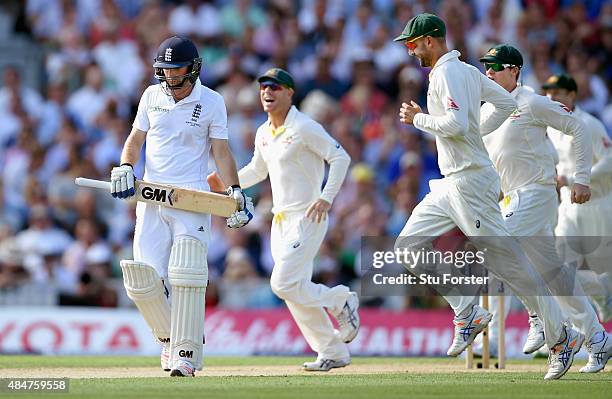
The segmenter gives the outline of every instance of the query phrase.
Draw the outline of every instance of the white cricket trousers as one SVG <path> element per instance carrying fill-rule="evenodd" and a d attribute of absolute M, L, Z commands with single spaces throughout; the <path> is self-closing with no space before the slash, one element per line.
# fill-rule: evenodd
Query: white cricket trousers
<path fill-rule="evenodd" d="M 320 223 L 313 222 L 305 217 L 305 210 L 301 211 L 276 213 L 272 224 L 271 233 L 271 247 L 274 264 L 270 282 L 273 292 L 286 302 L 288 308 L 309 346 L 322 358 L 333 359 L 342 359 L 350 357 L 348 347 L 335 335 L 333 325 L 325 309 L 335 310 L 343 307 L 348 297 L 349 291 L 348 287 L 340 285 L 331 288 L 321 284 L 316 284 L 311 281 L 313 272 L 313 262 L 327 231 L 328 219 Z"/>
<path fill-rule="evenodd" d="M 557 252 L 553 230 L 557 215 L 557 193 L 555 187 L 551 185 L 533 184 L 510 192 L 501 203 L 501 208 L 506 226 L 512 235 L 518 238 L 524 251 L 539 273 L 544 279 L 563 310 L 569 317 L 571 322 L 590 340 L 595 333 L 603 330 L 592 307 L 587 298 L 579 281 L 576 277 L 574 268 L 564 264 Z M 494 315 L 495 323 L 491 326 L 492 330 L 497 328 L 498 297 L 494 296 L 490 298 L 490 310 Z M 532 314 L 536 311 L 528 307 L 528 311 Z M 496 336 L 499 334 L 495 331 L 490 334 Z M 494 282 L 490 286 L 496 286 Z"/>
<path fill-rule="evenodd" d="M 571 204 L 565 197 L 559 207 L 559 217 L 555 232 L 557 237 L 558 249 L 563 260 L 580 268 L 585 262 L 589 270 L 578 270 L 578 276 L 588 296 L 606 296 L 612 293 L 612 193 L 602 197 L 594 198 L 584 204 Z"/>
<path fill-rule="evenodd" d="M 557 343 L 561 335 L 564 322 L 564 317 L 558 304 L 552 296 L 542 277 L 538 274 L 520 247 L 518 240 L 512 238 L 502 218 L 498 201 L 501 190 L 499 177 L 492 166 L 468 170 L 453 174 L 442 179 L 430 181 L 431 191 L 414 210 L 396 243 L 396 247 L 418 249 L 429 245 L 436 238 L 457 226 L 479 250 L 486 252 L 486 266 L 490 274 L 498 278 L 514 291 L 527 306 L 542 315 L 547 341 L 551 348 Z M 473 298 L 462 296 L 444 296 L 455 312 L 459 314 L 473 304 Z M 419 274 L 418 269 L 408 269 L 414 273 Z"/>
<path fill-rule="evenodd" d="M 168 272 L 168 263 L 173 243 L 181 237 L 199 240 L 207 249 L 210 241 L 211 219 L 210 214 L 204 214 L 163 207 L 158 205 L 139 202 L 136 208 L 136 223 L 134 237 L 134 260 L 146 263 L 154 267 L 162 279 L 167 280 Z M 201 266 L 207 269 L 207 264 Z"/>

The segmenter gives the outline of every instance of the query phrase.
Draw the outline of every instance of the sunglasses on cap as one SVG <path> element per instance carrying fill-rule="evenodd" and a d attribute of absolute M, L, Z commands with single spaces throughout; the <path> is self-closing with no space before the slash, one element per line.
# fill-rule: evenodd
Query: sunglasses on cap
<path fill-rule="evenodd" d="M 495 72 L 500 72 L 507 68 L 511 68 L 516 67 L 518 66 L 510 64 L 490 63 L 484 63 L 484 67 L 486 72 L 490 69 L 494 71 Z"/>
<path fill-rule="evenodd" d="M 416 43 L 416 39 L 417 40 L 430 35 L 435 32 L 438 31 L 438 28 L 435 29 L 424 34 L 416 37 L 412 39 L 408 40 L 405 41 L 405 45 L 409 50 L 413 50 L 417 47 Z"/>
<path fill-rule="evenodd" d="M 275 82 L 271 81 L 260 82 L 260 90 L 264 90 L 269 87 L 272 91 L 278 91 L 284 88 L 284 86 Z"/>

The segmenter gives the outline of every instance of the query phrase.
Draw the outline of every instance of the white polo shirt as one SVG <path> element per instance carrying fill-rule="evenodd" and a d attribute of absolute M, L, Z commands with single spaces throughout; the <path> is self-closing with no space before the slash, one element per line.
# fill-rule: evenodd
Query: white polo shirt
<path fill-rule="evenodd" d="M 175 103 L 172 97 L 165 94 L 159 84 L 148 87 L 142 95 L 133 127 L 146 132 L 146 151 L 144 180 L 151 182 L 174 184 L 206 183 L 210 145 L 209 138 L 228 139 L 226 107 L 222 95 L 202 85 L 198 80 L 189 96 Z"/>
<path fill-rule="evenodd" d="M 453 50 L 440 57 L 429 74 L 429 86 L 427 96 L 427 107 L 429 114 L 419 113 L 415 115 L 413 123 L 416 128 L 435 135 L 440 170 L 445 177 L 465 170 L 491 166 L 491 161 L 484 146 L 480 132 L 489 132 L 497 128 L 516 109 L 516 103 L 508 92 L 490 80 L 476 68 L 459 60 L 460 52 Z M 480 114 L 481 100 L 494 104 L 495 111 L 483 118 Z"/>
<path fill-rule="evenodd" d="M 592 150 L 591 187 L 592 199 L 599 198 L 608 195 L 612 192 L 612 143 L 606 132 L 604 125 L 596 118 L 578 107 L 576 107 L 573 112 L 576 117 L 582 120 L 588 130 L 591 134 Z M 576 161 L 574 145 L 575 138 L 565 135 L 559 130 L 549 127 L 547 132 L 557 151 L 559 156 L 559 162 L 557 166 L 557 171 L 559 175 L 566 176 L 571 176 L 576 167 Z M 570 189 L 564 186 L 561 190 L 561 197 L 562 201 L 570 202 Z"/>
<path fill-rule="evenodd" d="M 273 213 L 287 212 L 304 210 L 319 198 L 331 203 L 341 187 L 350 163 L 350 157 L 338 142 L 333 139 L 321 125 L 292 106 L 286 117 L 284 125 L 274 130 L 268 121 L 259 127 L 256 134 L 254 155 L 250 163 L 238 172 L 241 187 L 247 188 L 265 179 L 269 173 L 273 198 Z M 321 188 L 325 173 L 325 160 L 330 164 L 329 175 L 324 189 Z"/>
<path fill-rule="evenodd" d="M 581 121 L 559 102 L 554 102 L 547 97 L 536 94 L 530 88 L 518 86 L 511 93 L 518 103 L 518 108 L 499 128 L 487 135 L 483 139 L 490 156 L 500 176 L 503 193 L 509 193 L 514 190 L 531 184 L 556 185 L 555 157 L 546 134 L 548 126 L 552 126 L 575 138 L 577 145 L 575 149 L 577 158 L 576 169 L 570 173 L 575 176 L 576 182 L 586 185 L 590 184 L 590 169 L 591 165 L 590 154 L 590 138 Z M 486 115 L 489 111 L 490 105 L 486 103 L 482 106 L 481 115 Z"/>

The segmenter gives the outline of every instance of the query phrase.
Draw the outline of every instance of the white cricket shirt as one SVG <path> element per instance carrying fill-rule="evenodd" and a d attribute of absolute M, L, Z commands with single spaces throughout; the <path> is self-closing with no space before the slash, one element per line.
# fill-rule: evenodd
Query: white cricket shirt
<path fill-rule="evenodd" d="M 604 125 L 596 118 L 578 107 L 576 107 L 572 113 L 583 122 L 587 131 L 591 132 L 592 152 L 591 185 L 590 187 L 593 199 L 602 197 L 608 195 L 612 192 L 612 143 L 606 132 Z M 565 135 L 559 130 L 550 127 L 546 130 L 559 156 L 559 162 L 557 166 L 557 174 L 564 176 L 571 176 L 575 170 L 576 166 L 575 148 L 573 137 Z M 561 190 L 561 197 L 563 201 L 570 201 L 570 188 L 564 186 Z"/>
<path fill-rule="evenodd" d="M 342 184 L 350 163 L 350 157 L 342 147 L 325 130 L 321 125 L 292 106 L 286 117 L 284 125 L 274 130 L 268 121 L 259 127 L 256 134 L 254 155 L 250 163 L 238 172 L 241 187 L 247 188 L 263 180 L 269 175 L 273 197 L 273 213 L 304 210 L 320 197 L 331 204 Z M 324 189 L 322 190 L 325 169 L 324 160 L 330 164 L 329 176 Z"/>
<path fill-rule="evenodd" d="M 201 182 L 205 184 L 208 170 L 208 160 L 210 149 L 210 138 L 221 139 L 228 139 L 226 107 L 222 95 L 204 86 L 197 80 L 189 96 L 175 103 L 172 97 L 165 94 L 159 84 L 148 87 L 142 95 L 133 127 L 146 132 L 146 152 L 144 180 L 157 183 L 182 184 Z"/>
<path fill-rule="evenodd" d="M 413 123 L 416 128 L 436 135 L 439 166 L 442 174 L 446 176 L 465 170 L 491 166 L 491 162 L 483 143 L 480 131 L 489 132 L 497 128 L 516 109 L 516 103 L 508 92 L 482 74 L 478 69 L 459 60 L 460 53 L 454 50 L 447 53 L 440 58 L 430 72 L 427 99 L 428 114 L 420 113 L 415 115 Z M 483 119 L 480 114 L 481 101 L 491 102 L 496 110 Z"/>
<path fill-rule="evenodd" d="M 500 176 L 503 193 L 508 193 L 518 188 L 533 184 L 556 185 L 555 155 L 551 147 L 546 134 L 548 126 L 552 126 L 576 138 L 575 142 L 581 144 L 576 147 L 576 156 L 581 160 L 571 174 L 576 176 L 576 182 L 589 186 L 590 178 L 590 138 L 581 121 L 577 118 L 561 103 L 552 101 L 547 97 L 536 94 L 527 87 L 517 86 L 511 93 L 518 103 L 518 107 L 500 127 L 491 133 L 483 137 L 484 142 L 491 158 Z M 490 104 L 483 104 L 481 112 L 483 116 L 492 111 Z"/>

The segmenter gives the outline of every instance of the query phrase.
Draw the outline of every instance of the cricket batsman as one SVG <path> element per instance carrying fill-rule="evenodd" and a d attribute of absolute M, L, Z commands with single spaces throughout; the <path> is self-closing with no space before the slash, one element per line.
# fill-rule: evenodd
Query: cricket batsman
<path fill-rule="evenodd" d="M 431 248 L 433 239 L 457 227 L 468 237 L 479 250 L 487 252 L 487 267 L 490 273 L 501 280 L 518 293 L 523 301 L 544 317 L 547 342 L 551 348 L 559 348 L 558 356 L 552 357 L 545 379 L 558 379 L 567 372 L 584 339 L 579 332 L 565 326 L 561 310 L 542 278 L 535 270 L 521 249 L 517 240 L 511 237 L 501 216 L 498 200 L 501 191 L 500 179 L 491 162 L 481 136 L 498 128 L 517 109 L 517 103 L 508 92 L 485 76 L 472 66 L 459 61 L 460 52 L 448 50 L 445 38 L 446 29 L 443 21 L 435 15 L 423 13 L 412 18 L 396 41 L 404 42 L 411 54 L 419 59 L 422 66 L 431 68 L 427 100 L 428 115 L 414 102 L 402 104 L 399 114 L 401 122 L 413 125 L 419 129 L 435 135 L 440 169 L 445 178 L 429 182 L 431 191 L 414 210 L 396 242 L 396 247 L 412 249 Z M 448 356 L 458 356 L 490 322 L 493 315 L 464 296 L 444 296 L 454 310 L 455 337 L 448 351 Z M 572 193 L 576 202 L 583 203 L 589 199 L 589 188 L 580 188 Z M 485 115 L 480 114 L 481 101 L 491 103 L 491 112 Z"/>
<path fill-rule="evenodd" d="M 240 170 L 238 174 L 242 187 L 247 188 L 259 183 L 269 176 L 272 190 L 274 215 L 271 231 L 271 251 L 275 263 L 270 282 L 273 292 L 284 301 L 309 345 L 318 355 L 316 361 L 304 363 L 303 368 L 307 371 L 327 371 L 350 364 L 350 356 L 347 346 L 357 335 L 360 325 L 357 293 L 349 291 L 348 287 L 340 285 L 331 288 L 312 282 L 313 262 L 326 233 L 328 225 L 328 212 L 335 197 L 341 187 L 350 163 L 350 158 L 342 146 L 331 137 L 322 126 L 298 110 L 292 103 L 295 87 L 293 78 L 286 70 L 273 68 L 258 78 L 262 106 L 269 119 L 259 127 L 256 134 L 254 154 L 250 163 Z M 329 163 L 329 173 L 325 187 L 321 190 L 325 169 L 325 162 Z M 325 309 L 336 318 L 339 328 L 336 332 Z"/>
<path fill-rule="evenodd" d="M 173 36 L 160 44 L 153 66 L 158 84 L 149 86 L 142 95 L 132 130 L 123 147 L 120 166 L 113 168 L 111 174 L 111 195 L 125 200 L 135 194 L 133 165 L 138 161 L 142 146 L 146 141 L 145 181 L 205 191 L 209 189 L 206 179 L 210 149 L 221 176 L 232 186 L 228 193 L 238 202 L 238 210 L 227 219 L 227 227 L 240 228 L 252 220 L 253 210 L 251 199 L 245 196 L 240 187 L 234 160 L 228 145 L 227 116 L 224 101 L 221 95 L 201 84 L 199 78 L 202 61 L 195 46 L 187 37 Z M 194 376 L 194 372 L 202 368 L 205 292 L 208 281 L 207 253 L 210 236 L 210 215 L 190 212 L 139 202 L 136 208 L 136 223 L 134 237 L 134 260 L 121 260 L 125 289 L 151 329 L 155 337 L 162 345 L 161 366 L 173 376 Z M 169 305 L 166 281 L 171 286 L 172 300 Z"/>
<path fill-rule="evenodd" d="M 580 283 L 575 277 L 575 270 L 562 262 L 557 252 L 554 235 L 554 228 L 557 219 L 556 160 L 547 136 L 547 128 L 552 128 L 570 138 L 574 144 L 569 155 L 574 159 L 572 170 L 566 170 L 573 183 L 568 195 L 589 189 L 591 171 L 592 143 L 590 131 L 585 129 L 585 125 L 565 105 L 534 93 L 532 89 L 519 85 L 519 79 L 524 57 L 515 47 L 505 44 L 501 44 L 491 48 L 480 60 L 484 65 L 487 77 L 508 91 L 518 103 L 518 108 L 499 128 L 482 138 L 494 165 L 500 176 L 504 199 L 500 202 L 501 214 L 510 233 L 519 239 L 522 248 L 541 276 L 545 277 L 549 288 L 572 322 L 585 337 L 590 356 L 588 365 L 582 368 L 580 372 L 597 372 L 603 369 L 612 352 L 612 342 L 589 303 Z M 528 308 L 530 316 L 528 337 L 523 349 L 526 354 L 533 353 L 545 344 L 545 335 L 542 323 L 536 312 Z M 493 110 L 490 104 L 485 103 L 481 108 L 481 118 Z M 491 297 L 491 309 L 496 313 L 498 296 Z M 555 357 L 559 352 L 559 347 L 551 347 L 550 356 Z M 492 331 L 492 335 L 504 333 L 500 331 Z M 587 203 L 575 207 L 589 207 Z M 576 200 L 567 198 L 573 204 Z M 603 356 L 594 356 L 598 352 Z"/>

